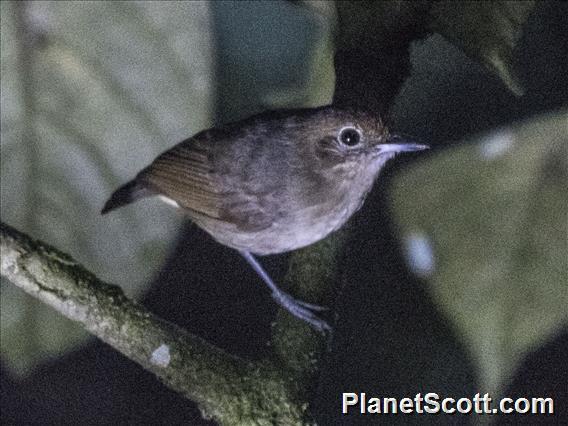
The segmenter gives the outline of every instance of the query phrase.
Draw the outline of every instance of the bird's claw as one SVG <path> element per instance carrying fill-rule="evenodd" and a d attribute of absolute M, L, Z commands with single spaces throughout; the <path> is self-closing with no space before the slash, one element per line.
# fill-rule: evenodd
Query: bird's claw
<path fill-rule="evenodd" d="M 323 334 L 331 332 L 332 328 L 328 323 L 317 316 L 314 311 L 319 312 L 327 310 L 328 308 L 298 300 L 283 292 L 278 293 L 273 293 L 274 300 L 294 316 L 306 322 L 315 329 Z"/>

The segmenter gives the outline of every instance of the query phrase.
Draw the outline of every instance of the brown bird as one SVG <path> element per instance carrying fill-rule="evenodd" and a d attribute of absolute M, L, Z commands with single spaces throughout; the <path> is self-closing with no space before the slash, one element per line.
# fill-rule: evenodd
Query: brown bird
<path fill-rule="evenodd" d="M 342 226 L 355 211 L 359 209 L 383 165 L 399 152 L 428 149 L 426 145 L 405 142 L 399 137 L 390 135 L 380 119 L 370 113 L 328 106 L 317 108 L 267 112 L 224 126 L 203 131 L 173 147 L 159 156 L 132 180 L 114 192 L 102 210 L 102 214 L 145 197 L 155 196 L 183 210 L 190 219 L 220 243 L 238 250 L 270 288 L 274 299 L 292 314 L 320 331 L 330 331 L 329 325 L 315 314 L 322 307 L 297 300 L 277 287 L 252 254 L 263 255 L 286 252 L 315 243 Z"/>

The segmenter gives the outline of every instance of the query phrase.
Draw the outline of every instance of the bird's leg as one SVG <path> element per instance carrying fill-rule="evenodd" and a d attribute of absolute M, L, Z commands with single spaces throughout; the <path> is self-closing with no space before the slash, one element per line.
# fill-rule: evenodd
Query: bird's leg
<path fill-rule="evenodd" d="M 244 251 L 239 251 L 240 253 L 258 274 L 270 289 L 273 297 L 276 302 L 294 316 L 306 322 L 320 332 L 327 332 L 331 331 L 331 327 L 324 321 L 317 317 L 314 311 L 322 311 L 327 308 L 317 305 L 311 304 L 298 300 L 281 290 L 277 286 L 257 260 L 250 252 Z"/>

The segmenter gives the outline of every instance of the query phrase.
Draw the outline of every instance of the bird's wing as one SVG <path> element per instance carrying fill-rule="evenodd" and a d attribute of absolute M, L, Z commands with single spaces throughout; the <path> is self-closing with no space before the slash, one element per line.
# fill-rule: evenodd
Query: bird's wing
<path fill-rule="evenodd" d="M 234 164 L 228 166 L 226 161 L 222 162 L 216 161 L 216 149 L 215 142 L 210 141 L 209 135 L 205 133 L 186 140 L 160 155 L 154 162 L 140 173 L 136 180 L 142 181 L 152 192 L 168 197 L 187 210 L 190 216 L 203 216 L 234 224 L 236 228 L 245 231 L 259 231 L 272 225 L 272 220 L 264 213 L 265 209 L 259 205 L 261 198 L 244 192 L 239 188 L 233 187 L 235 180 L 226 174 L 238 173 L 238 166 Z"/>
<path fill-rule="evenodd" d="M 175 201 L 183 208 L 217 219 L 221 217 L 222 203 L 222 195 L 215 172 L 212 168 L 211 153 L 211 148 L 206 141 L 190 138 L 162 154 L 149 166 L 138 175 L 137 179 L 145 183 L 152 191 L 165 196 Z"/>

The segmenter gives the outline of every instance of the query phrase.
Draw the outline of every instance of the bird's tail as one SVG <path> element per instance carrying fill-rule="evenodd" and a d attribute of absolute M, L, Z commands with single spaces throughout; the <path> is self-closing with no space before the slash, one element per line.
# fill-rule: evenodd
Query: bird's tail
<path fill-rule="evenodd" d="M 112 194 L 110 198 L 105 204 L 100 214 L 105 214 L 113 210 L 124 206 L 142 198 L 148 197 L 156 194 L 148 188 L 142 183 L 140 183 L 136 178 L 121 187 Z"/>

